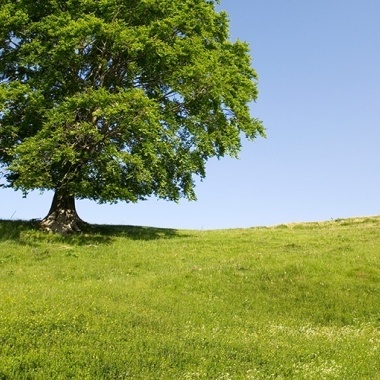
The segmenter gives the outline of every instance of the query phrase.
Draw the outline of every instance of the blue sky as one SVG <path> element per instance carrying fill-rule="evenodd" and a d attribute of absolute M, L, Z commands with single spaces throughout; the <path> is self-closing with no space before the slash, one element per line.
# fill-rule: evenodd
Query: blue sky
<path fill-rule="evenodd" d="M 210 229 L 260 226 L 303 221 L 317 221 L 358 216 L 380 215 L 380 179 L 379 175 L 380 153 L 380 0 L 222 0 L 220 8 L 226 10 L 230 17 L 231 38 L 245 40 L 250 44 L 254 67 L 259 75 L 259 99 L 251 107 L 252 115 L 262 120 L 267 130 L 267 139 L 257 139 L 254 143 L 244 142 L 239 161 L 230 159 L 212 160 L 208 163 L 206 179 L 197 185 L 198 202 L 182 201 L 178 204 L 153 199 L 136 204 L 98 205 L 94 202 L 80 201 L 77 206 L 80 216 L 87 221 L 97 223 L 138 225 L 175 228 Z M 0 190 L 1 203 L 0 218 L 9 219 L 42 218 L 49 210 L 52 193 L 32 193 L 26 199 L 11 190 Z"/>

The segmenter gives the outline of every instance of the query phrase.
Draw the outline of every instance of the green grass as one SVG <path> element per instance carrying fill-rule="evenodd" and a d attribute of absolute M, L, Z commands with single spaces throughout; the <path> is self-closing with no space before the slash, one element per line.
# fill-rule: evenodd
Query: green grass
<path fill-rule="evenodd" d="M 181 231 L 140 227 L 98 226 L 87 234 L 65 237 L 36 231 L 31 223 L 0 221 L 0 379 L 313 379 L 380 379 L 380 216 L 318 223 L 284 225 L 275 227 L 213 231 Z"/>

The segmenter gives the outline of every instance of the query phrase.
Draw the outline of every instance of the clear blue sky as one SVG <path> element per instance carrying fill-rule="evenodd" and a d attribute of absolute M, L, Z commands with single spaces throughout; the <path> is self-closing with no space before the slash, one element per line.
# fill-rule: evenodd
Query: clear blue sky
<path fill-rule="evenodd" d="M 122 224 L 177 228 L 206 229 L 245 227 L 303 221 L 315 221 L 380 214 L 380 48 L 380 1 L 376 0 L 223 0 L 220 7 L 230 14 L 231 38 L 245 40 L 250 44 L 254 67 L 258 73 L 260 94 L 257 103 L 252 104 L 252 115 L 262 119 L 267 130 L 267 139 L 258 139 L 255 143 L 244 142 L 240 160 L 225 159 L 209 161 L 206 180 L 197 185 L 198 202 L 182 201 L 178 204 L 154 200 L 134 204 L 100 205 L 87 201 L 78 202 L 78 212 L 84 220 L 95 223 Z M 11 190 L 0 190 L 1 203 L 0 218 L 26 219 L 43 217 L 49 210 L 52 193 L 31 193 L 27 199 Z"/>

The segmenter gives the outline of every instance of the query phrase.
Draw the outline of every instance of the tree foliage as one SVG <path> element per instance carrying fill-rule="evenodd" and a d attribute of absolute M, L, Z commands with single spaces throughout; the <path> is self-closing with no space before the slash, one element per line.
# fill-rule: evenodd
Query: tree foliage
<path fill-rule="evenodd" d="M 151 195 L 175 201 L 182 197 L 194 199 L 194 176 L 205 177 L 205 162 L 211 157 L 236 156 L 240 150 L 242 132 L 250 139 L 265 134 L 261 123 L 250 116 L 249 103 L 257 97 L 256 74 L 252 67 L 247 44 L 241 41 L 231 42 L 228 33 L 228 18 L 225 12 L 216 11 L 216 1 L 190 0 L 0 0 L 0 163 L 8 186 L 27 192 L 33 189 L 52 190 L 78 198 L 88 198 L 99 202 L 138 201 Z"/>

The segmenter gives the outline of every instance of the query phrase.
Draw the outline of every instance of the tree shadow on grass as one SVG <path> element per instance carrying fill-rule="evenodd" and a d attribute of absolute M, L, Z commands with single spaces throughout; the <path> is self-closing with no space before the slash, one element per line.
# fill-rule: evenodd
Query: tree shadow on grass
<path fill-rule="evenodd" d="M 13 241 L 17 242 L 21 240 L 23 233 L 37 229 L 37 224 L 31 221 L 9 220 L 0 220 L 0 242 L 5 241 Z"/>
<path fill-rule="evenodd" d="M 115 225 L 91 225 L 89 231 L 92 231 L 102 236 L 107 237 L 126 237 L 133 240 L 146 240 L 169 239 L 179 237 L 183 237 L 186 235 L 182 233 L 175 229 L 164 228 L 148 227 L 137 226 Z"/>
<path fill-rule="evenodd" d="M 145 241 L 161 239 L 169 239 L 179 237 L 185 237 L 186 235 L 174 229 L 117 225 L 88 225 L 85 231 L 79 233 L 67 235 L 59 235 L 41 231 L 38 221 L 0 220 L 0 242 L 5 241 L 10 241 L 18 243 L 22 245 L 37 245 L 45 242 L 52 243 L 56 242 L 74 245 L 107 244 L 116 238 L 120 237 L 124 237 L 128 239 Z"/>

